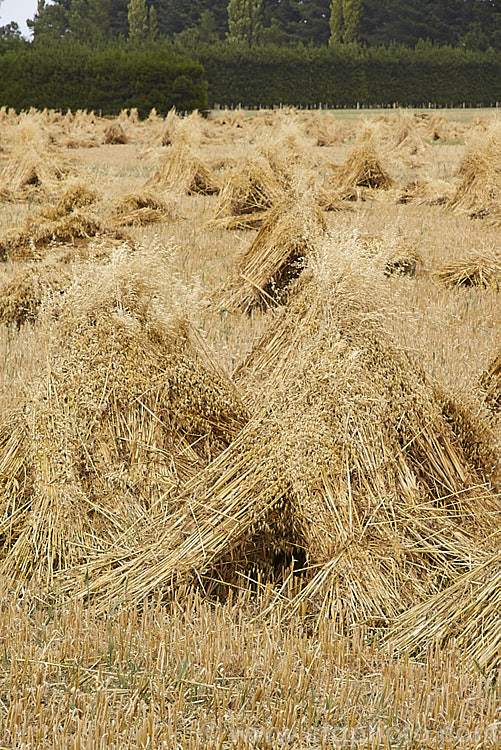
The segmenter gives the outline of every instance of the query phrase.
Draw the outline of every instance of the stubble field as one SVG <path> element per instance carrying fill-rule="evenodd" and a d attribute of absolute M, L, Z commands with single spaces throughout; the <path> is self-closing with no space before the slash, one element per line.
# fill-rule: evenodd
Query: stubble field
<path fill-rule="evenodd" d="M 309 112 L 288 110 L 156 116 L 141 123 L 132 111 L 109 121 L 87 114 L 0 112 L 0 500 L 0 748 L 494 748 L 500 745 L 501 564 L 500 549 L 501 124 L 496 111 Z"/>

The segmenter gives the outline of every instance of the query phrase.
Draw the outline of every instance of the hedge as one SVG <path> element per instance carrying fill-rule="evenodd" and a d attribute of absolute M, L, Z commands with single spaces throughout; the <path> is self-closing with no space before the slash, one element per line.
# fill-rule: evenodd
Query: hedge
<path fill-rule="evenodd" d="M 167 113 L 174 105 L 179 112 L 207 108 L 207 86 L 202 65 L 190 58 L 175 54 L 164 46 L 137 47 L 121 44 L 95 49 L 69 42 L 49 44 L 27 44 L 19 45 L 0 54 L 0 104 L 24 111 L 30 107 L 67 110 L 84 109 L 99 111 L 104 115 L 115 115 L 125 108 L 137 108 L 140 116 L 146 116 L 154 106 L 161 113 Z"/>
<path fill-rule="evenodd" d="M 174 105 L 179 112 L 221 105 L 251 107 L 285 105 L 342 107 L 391 105 L 419 107 L 430 102 L 437 106 L 489 106 L 501 101 L 501 52 L 493 50 L 483 52 L 450 47 L 439 47 L 424 41 L 412 48 L 402 46 L 368 47 L 353 44 L 333 46 L 247 46 L 222 43 L 181 50 L 166 41 L 139 48 L 123 42 L 100 48 L 92 48 L 63 40 L 56 43 L 18 43 L 0 50 L 0 104 L 22 111 L 31 107 L 55 109 L 89 109 L 113 116 L 125 108 L 137 108 L 141 116 L 146 116 L 153 107 L 165 114 Z"/>
<path fill-rule="evenodd" d="M 352 44 L 333 47 L 246 47 L 221 44 L 190 50 L 190 54 L 203 64 L 208 82 L 209 104 L 251 107 L 283 104 L 309 106 L 352 107 L 358 105 L 380 105 L 419 106 L 430 101 L 438 106 L 465 104 L 469 106 L 489 106 L 501 101 L 501 52 L 492 50 L 484 52 L 448 47 L 439 47 L 423 42 L 412 48 L 401 46 L 369 48 Z"/>

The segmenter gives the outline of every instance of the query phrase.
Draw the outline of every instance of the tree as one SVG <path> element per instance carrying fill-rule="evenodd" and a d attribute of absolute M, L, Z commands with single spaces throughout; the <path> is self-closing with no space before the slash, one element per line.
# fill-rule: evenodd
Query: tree
<path fill-rule="evenodd" d="M 205 9 L 201 14 L 199 23 L 197 26 L 184 30 L 175 36 L 176 45 L 180 53 L 185 49 L 195 49 L 202 44 L 214 44 L 220 41 L 220 37 L 216 21 L 212 11 Z"/>
<path fill-rule="evenodd" d="M 95 44 L 94 43 L 108 40 L 112 38 L 111 19 L 111 0 L 72 0 L 69 4 L 68 17 L 69 28 L 74 39 L 80 42 Z"/>
<path fill-rule="evenodd" d="M 296 39 L 306 44 L 312 42 L 316 44 L 327 44 L 329 39 L 329 28 L 330 0 L 310 0 L 307 2 L 304 0 L 294 0 L 293 5 L 297 10 L 300 16 L 299 22 L 297 26 Z"/>
<path fill-rule="evenodd" d="M 69 28 L 68 12 L 70 3 L 69 0 L 65 2 L 61 0 L 52 5 L 46 5 L 45 0 L 38 0 L 37 9 L 32 20 L 27 20 L 27 26 L 33 33 L 34 42 L 42 42 L 62 38 Z"/>
<path fill-rule="evenodd" d="M 329 40 L 330 44 L 341 43 L 348 43 L 357 41 L 362 13 L 362 4 L 361 0 L 332 0 L 331 5 L 330 27 L 331 35 Z"/>
<path fill-rule="evenodd" d="M 460 45 L 470 49 L 501 48 L 501 0 L 142 0 L 141 5 L 146 6 L 148 14 L 146 38 L 166 37 L 174 38 L 182 32 L 179 42 L 190 41 L 194 44 L 204 41 L 212 42 L 216 37 L 242 40 L 251 45 L 257 42 L 319 44 L 360 41 L 369 46 L 397 43 L 413 46 L 421 39 L 427 39 L 436 44 Z M 38 0 L 37 10 L 32 21 L 27 22 L 37 43 L 70 36 L 78 42 L 101 43 L 129 35 L 128 11 L 131 0 Z"/>
<path fill-rule="evenodd" d="M 128 7 L 128 20 L 129 30 L 128 37 L 130 41 L 137 43 L 142 43 L 146 41 L 150 34 L 150 22 L 149 11 L 147 6 L 145 0 L 130 0 Z"/>
<path fill-rule="evenodd" d="M 21 31 L 19 25 L 15 22 L 12 22 L 0 27 L 0 39 L 10 42 L 13 41 L 17 41 L 22 39 Z"/>
<path fill-rule="evenodd" d="M 210 11 L 214 18 L 217 33 L 220 38 L 224 38 L 228 30 L 228 17 L 227 10 L 228 0 L 199 0 L 200 18 L 201 19 L 204 12 Z"/>
<path fill-rule="evenodd" d="M 301 14 L 299 10 L 299 6 L 292 0 L 264 0 L 263 5 L 263 24 L 265 28 L 265 38 L 274 41 L 290 42 L 299 41 L 298 33 L 301 21 Z"/>
<path fill-rule="evenodd" d="M 158 26 L 160 35 L 172 37 L 185 29 L 193 28 L 197 23 L 200 16 L 200 4 L 199 0 L 159 0 L 154 0 L 153 4 L 157 10 L 158 18 Z"/>
<path fill-rule="evenodd" d="M 334 44 L 341 43 L 343 40 L 344 25 L 343 6 L 343 0 L 332 0 L 331 5 L 331 12 L 329 24 L 331 33 L 329 43 Z"/>
<path fill-rule="evenodd" d="M 500 46 L 501 29 L 500 6 L 499 0 L 362 0 L 363 12 L 361 19 L 359 34 L 361 40 L 369 45 L 389 44 L 393 42 L 413 46 L 421 39 L 428 39 L 434 43 L 440 44 L 484 46 L 490 44 L 495 48 Z"/>
<path fill-rule="evenodd" d="M 343 0 L 344 35 L 344 43 L 357 42 L 362 12 L 362 4 L 361 0 Z"/>
<path fill-rule="evenodd" d="M 26 43 L 22 36 L 19 26 L 16 22 L 11 22 L 0 27 L 0 53 L 4 53 L 8 50 L 14 50 Z"/>
<path fill-rule="evenodd" d="M 128 32 L 127 13 L 127 0 L 52 0 L 50 5 L 44 0 L 38 0 L 37 10 L 32 21 L 28 21 L 28 26 L 33 32 L 35 41 L 43 42 L 52 39 L 58 39 L 68 34 L 78 41 L 91 42 L 126 36 Z"/>
<path fill-rule="evenodd" d="M 262 20 L 263 0 L 229 0 L 228 7 L 228 28 L 229 26 L 228 39 L 231 41 L 244 42 L 251 46 L 258 42 L 262 26 Z"/>
<path fill-rule="evenodd" d="M 109 8 L 110 16 L 109 26 L 111 34 L 113 38 L 123 37 L 123 38 L 127 37 L 128 31 L 128 15 L 127 0 L 109 0 Z"/>
<path fill-rule="evenodd" d="M 148 36 L 151 41 L 155 41 L 158 36 L 158 18 L 156 9 L 154 6 L 150 6 L 148 15 L 149 27 L 149 32 Z"/>

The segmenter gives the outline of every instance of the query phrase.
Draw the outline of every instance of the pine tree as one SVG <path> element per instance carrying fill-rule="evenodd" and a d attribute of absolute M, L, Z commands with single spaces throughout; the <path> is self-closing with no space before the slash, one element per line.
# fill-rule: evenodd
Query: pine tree
<path fill-rule="evenodd" d="M 47 6 L 44 0 L 38 0 L 36 12 L 32 20 L 27 20 L 27 26 L 33 33 L 34 42 L 43 42 L 52 39 L 59 39 L 66 33 L 69 27 L 68 9 L 62 2 Z"/>
<path fill-rule="evenodd" d="M 229 0 L 228 7 L 228 40 L 233 41 L 246 42 L 249 46 L 253 46 L 258 40 L 262 27 L 262 12 L 263 0 Z"/>
<path fill-rule="evenodd" d="M 142 43 L 148 38 L 150 29 L 148 8 L 146 4 L 146 0 L 130 0 L 128 7 L 128 16 L 129 32 L 128 37 L 131 42 Z"/>

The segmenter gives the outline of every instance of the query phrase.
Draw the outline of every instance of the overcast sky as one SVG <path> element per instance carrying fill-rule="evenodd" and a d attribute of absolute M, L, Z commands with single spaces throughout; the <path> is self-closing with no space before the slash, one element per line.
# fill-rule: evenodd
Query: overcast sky
<path fill-rule="evenodd" d="M 28 36 L 29 31 L 26 25 L 26 18 L 32 19 L 36 11 L 37 5 L 37 0 L 0 0 L 0 27 L 13 21 L 17 22 L 23 35 Z"/>

